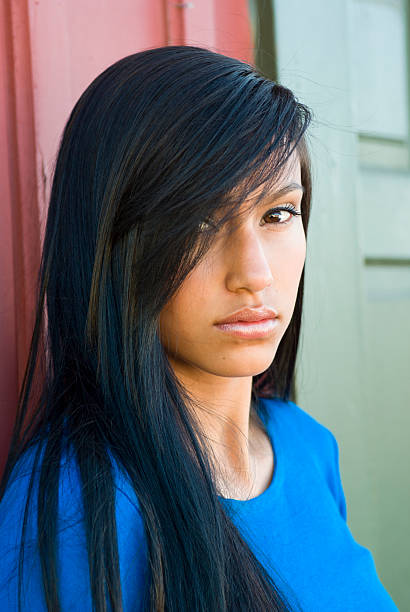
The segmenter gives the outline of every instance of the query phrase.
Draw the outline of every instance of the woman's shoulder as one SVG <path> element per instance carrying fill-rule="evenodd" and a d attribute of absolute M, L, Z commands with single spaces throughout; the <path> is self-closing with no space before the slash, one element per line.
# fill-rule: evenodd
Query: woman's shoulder
<path fill-rule="evenodd" d="M 7 486 L 0 504 L 0 517 L 4 517 L 1 508 L 12 505 L 16 507 L 21 502 L 25 501 L 31 484 L 34 494 L 38 491 L 41 468 L 44 451 L 44 444 L 36 442 L 21 454 L 14 466 L 8 481 Z M 79 466 L 75 454 L 72 449 L 67 447 L 62 453 L 60 463 L 58 485 L 59 510 L 78 509 L 82 504 L 82 484 Z M 134 512 L 136 516 L 141 517 L 140 505 L 129 478 L 119 466 L 113 455 L 109 453 L 110 458 L 113 469 L 114 483 L 117 504 L 122 508 L 128 508 L 129 512 Z"/>
<path fill-rule="evenodd" d="M 18 567 L 22 530 L 30 481 L 32 486 L 32 497 L 26 524 L 24 555 L 24 583 L 29 599 L 35 602 L 34 610 L 45 609 L 42 591 L 41 565 L 37 541 L 37 499 L 43 450 L 35 443 L 20 456 L 15 465 L 0 503 L 0 549 L 2 553 L 0 560 L 0 609 L 16 609 Z M 58 510 L 56 520 L 56 531 L 63 609 L 77 609 L 81 600 L 82 610 L 92 610 L 89 576 L 86 531 L 80 470 L 73 451 L 65 451 L 61 457 L 58 485 Z M 125 610 L 135 609 L 144 583 L 147 560 L 147 549 L 143 522 L 138 501 L 130 481 L 119 468 L 117 463 L 112 459 L 114 476 L 116 525 L 121 579 Z M 40 458 L 36 466 L 36 454 Z"/>
<path fill-rule="evenodd" d="M 299 405 L 292 401 L 279 398 L 260 398 L 267 408 L 268 417 L 270 421 L 278 423 L 286 423 L 287 427 L 292 427 L 295 431 L 307 433 L 315 437 L 334 437 L 333 432 L 319 420 Z"/>
<path fill-rule="evenodd" d="M 282 446 L 284 445 L 300 449 L 306 456 L 310 456 L 317 461 L 333 464 L 338 458 L 338 443 L 331 429 L 325 425 L 295 402 L 278 398 L 261 398 L 266 407 L 268 419 L 268 425 L 271 429 L 273 436 L 280 437 Z"/>
<path fill-rule="evenodd" d="M 319 473 L 323 476 L 337 501 L 342 516 L 346 521 L 346 504 L 340 472 L 339 455 L 339 446 L 335 436 L 332 431 L 300 406 L 292 401 L 280 399 L 264 399 L 268 415 L 268 425 L 280 451 L 287 457 L 288 465 L 293 465 L 300 474 L 300 464 L 305 467 L 303 474 L 307 474 L 308 465 L 314 468 L 314 473 Z"/>

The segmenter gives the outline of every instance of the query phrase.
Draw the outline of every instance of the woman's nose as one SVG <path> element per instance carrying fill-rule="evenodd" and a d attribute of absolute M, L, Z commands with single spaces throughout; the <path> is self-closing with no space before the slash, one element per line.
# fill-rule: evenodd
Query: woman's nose
<path fill-rule="evenodd" d="M 270 255 L 263 243 L 257 235 L 257 229 L 244 225 L 238 228 L 230 238 L 230 242 L 228 251 L 225 260 L 227 266 L 226 281 L 226 285 L 229 291 L 237 291 L 241 289 L 246 289 L 251 292 L 256 293 L 262 291 L 273 283 L 273 278 L 271 268 Z"/>

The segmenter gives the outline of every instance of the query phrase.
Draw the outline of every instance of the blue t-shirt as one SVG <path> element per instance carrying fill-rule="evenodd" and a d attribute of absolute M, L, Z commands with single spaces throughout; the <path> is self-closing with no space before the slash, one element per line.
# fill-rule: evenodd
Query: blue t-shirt
<path fill-rule="evenodd" d="M 339 469 L 338 446 L 332 432 L 292 402 L 260 398 L 268 410 L 267 429 L 274 453 L 274 471 L 271 483 L 262 494 L 247 500 L 219 498 L 258 558 L 272 574 L 276 585 L 282 590 L 291 605 L 299 604 L 305 612 L 398 612 L 397 607 L 379 579 L 371 552 L 355 541 L 346 522 L 346 505 Z M 58 569 L 60 578 L 62 611 L 92 611 L 85 533 L 81 518 L 82 512 L 79 473 L 74 460 L 68 458 L 62 465 L 59 493 L 58 548 Z M 116 510 L 121 580 L 125 612 L 142 610 L 142 599 L 147 578 L 147 545 L 138 502 L 128 480 L 116 468 Z M 17 572 L 18 550 L 26 493 L 31 472 L 30 465 L 33 454 L 32 450 L 23 457 L 0 505 L 0 610 L 17 611 Z M 27 550 L 24 561 L 23 610 L 33 612 L 46 610 L 42 586 L 40 564 L 35 542 L 36 527 L 35 516 L 31 515 L 27 537 L 35 543 Z"/>

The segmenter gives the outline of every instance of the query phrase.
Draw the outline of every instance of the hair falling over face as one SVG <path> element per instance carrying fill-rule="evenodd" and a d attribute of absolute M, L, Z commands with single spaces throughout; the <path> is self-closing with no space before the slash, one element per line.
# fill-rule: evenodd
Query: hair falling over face
<path fill-rule="evenodd" d="M 53 179 L 38 284 L 36 320 L 9 456 L 0 491 L 2 496 L 12 481 L 14 465 L 30 447 L 34 450 L 39 485 L 28 490 L 26 525 L 30 511 L 30 498 L 36 496 L 39 551 L 46 606 L 49 611 L 60 611 L 57 522 L 60 463 L 67 452 L 75 460 L 81 479 L 91 594 L 96 612 L 123 610 L 117 539 L 114 464 L 130 481 L 138 500 L 147 540 L 149 570 L 144 601 L 146 610 L 235 612 L 240 610 L 258 612 L 291 610 L 283 594 L 254 554 L 219 502 L 210 463 L 183 387 L 173 373 L 158 335 L 158 315 L 211 245 L 214 231 L 200 232 L 202 222 L 220 212 L 222 224 L 234 217 L 237 205 L 258 187 L 273 185 L 294 150 L 299 154 L 304 192 L 301 206 L 303 227 L 307 233 L 311 188 L 309 158 L 305 135 L 312 113 L 287 88 L 262 76 L 252 65 L 196 46 L 169 46 L 146 50 L 126 57 L 110 66 L 89 85 L 73 108 L 61 140 Z M 264 410 L 257 397 L 291 398 L 302 311 L 303 272 L 293 314 L 270 368 L 253 378 L 252 409 L 257 416 Z"/>

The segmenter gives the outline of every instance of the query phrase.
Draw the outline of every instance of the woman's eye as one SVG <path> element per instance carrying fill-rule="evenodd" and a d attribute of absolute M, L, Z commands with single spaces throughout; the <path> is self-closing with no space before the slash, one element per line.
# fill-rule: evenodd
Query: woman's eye
<path fill-rule="evenodd" d="M 267 218 L 271 220 L 262 224 L 264 225 L 266 224 L 271 225 L 285 225 L 289 223 L 295 215 L 296 216 L 301 215 L 301 212 L 298 212 L 292 204 L 284 206 L 277 207 L 266 212 L 263 219 Z M 282 214 L 287 213 L 289 214 Z"/>
<path fill-rule="evenodd" d="M 210 217 L 208 217 L 205 219 L 199 225 L 199 231 L 205 231 L 213 229 L 215 226 Z"/>
<path fill-rule="evenodd" d="M 201 222 L 198 227 L 199 229 L 199 231 L 205 231 L 209 229 L 210 229 L 210 225 L 208 221 L 204 220 L 206 221 Z"/>
<path fill-rule="evenodd" d="M 286 204 L 267 211 L 263 217 L 263 219 L 269 219 L 261 225 L 276 225 L 281 226 L 289 224 L 294 216 L 300 216 L 302 213 L 297 210 L 292 204 Z M 199 225 L 199 231 L 207 231 L 215 229 L 215 225 L 211 217 L 207 216 Z"/>

